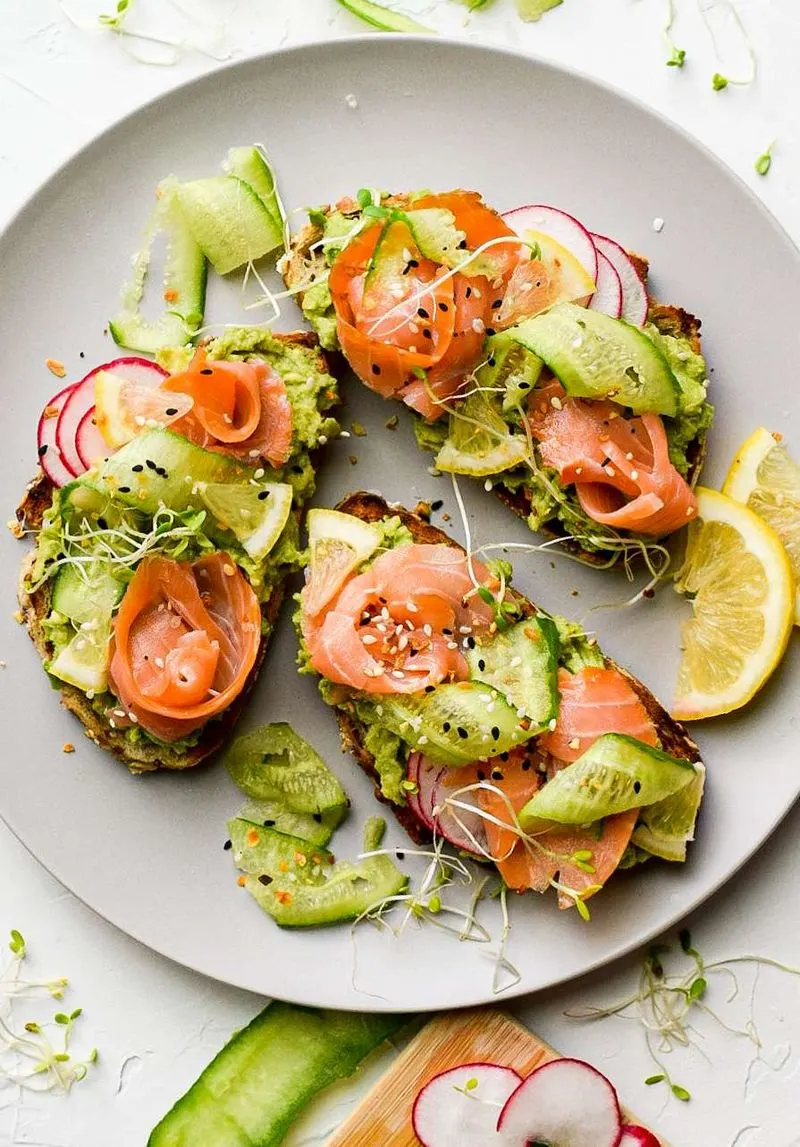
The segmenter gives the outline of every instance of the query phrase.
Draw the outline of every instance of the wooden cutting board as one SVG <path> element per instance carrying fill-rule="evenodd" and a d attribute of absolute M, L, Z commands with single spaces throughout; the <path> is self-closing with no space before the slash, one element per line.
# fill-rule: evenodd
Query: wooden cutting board
<path fill-rule="evenodd" d="M 478 1010 L 445 1014 L 430 1021 L 417 1035 L 346 1121 L 327 1142 L 326 1147 L 421 1147 L 412 1127 L 411 1113 L 415 1098 L 424 1084 L 441 1071 L 464 1063 L 486 1061 L 512 1067 L 524 1078 L 542 1064 L 561 1057 L 556 1052 L 523 1026 L 502 1012 Z M 638 1122 L 633 1116 L 627 1116 L 633 1124 Z"/>

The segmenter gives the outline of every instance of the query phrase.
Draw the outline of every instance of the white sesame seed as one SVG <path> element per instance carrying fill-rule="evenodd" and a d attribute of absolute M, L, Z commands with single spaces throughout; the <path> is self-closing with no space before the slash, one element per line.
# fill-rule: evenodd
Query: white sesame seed
<path fill-rule="evenodd" d="M 555 730 L 557 722 L 555 718 L 552 718 L 548 724 L 548 728 L 550 732 L 556 731 Z"/>
<path fill-rule="evenodd" d="M 482 319 L 477 317 L 472 320 L 471 326 L 474 332 L 478 334 L 481 334 L 485 332 L 485 324 Z"/>
<path fill-rule="evenodd" d="M 417 346 L 415 345 L 410 345 L 408 349 L 410 353 L 414 354 L 415 353 L 417 352 Z"/>
<path fill-rule="evenodd" d="M 254 473 L 254 478 L 257 479 L 263 478 L 265 474 L 265 470 L 262 468 L 257 468 Z"/>
<path fill-rule="evenodd" d="M 611 477 L 612 477 L 616 476 L 616 472 L 614 468 L 611 466 L 607 466 L 606 469 L 606 473 Z"/>
<path fill-rule="evenodd" d="M 577 349 L 581 347 L 583 340 L 582 336 L 578 335 L 575 339 L 573 339 L 571 344 L 573 348 Z"/>
<path fill-rule="evenodd" d="M 459 634 L 470 634 L 472 631 L 472 627 L 465 625 L 459 627 Z"/>
<path fill-rule="evenodd" d="M 377 623 L 376 628 L 380 633 L 387 634 L 387 628 L 385 624 L 381 623 Z"/>
<path fill-rule="evenodd" d="M 377 706 L 376 704 L 376 711 L 377 715 L 382 716 L 384 711 L 384 708 L 382 704 L 378 704 Z"/>
<path fill-rule="evenodd" d="M 510 666 L 513 668 L 517 667 L 522 664 L 522 660 L 521 656 L 514 656 L 510 662 Z"/>
<path fill-rule="evenodd" d="M 319 436 L 318 441 L 319 445 L 326 445 L 328 440 L 325 434 Z"/>
<path fill-rule="evenodd" d="M 419 736 L 418 740 L 418 744 L 421 745 L 427 744 L 429 739 L 425 734 Z"/>
<path fill-rule="evenodd" d="M 165 665 L 164 659 L 159 656 L 154 658 L 154 662 L 157 668 L 164 669 Z"/>
<path fill-rule="evenodd" d="M 558 396 L 553 395 L 550 400 L 551 405 L 554 409 L 561 410 L 563 407 L 562 401 Z"/>
<path fill-rule="evenodd" d="M 473 286 L 472 291 L 475 298 L 480 300 L 482 297 L 482 292 L 477 286 Z"/>
<path fill-rule="evenodd" d="M 403 671 L 395 669 L 396 670 L 392 670 L 392 676 L 397 679 L 402 679 L 406 676 Z"/>
<path fill-rule="evenodd" d="M 582 466 L 577 466 L 575 470 L 576 474 L 581 474 L 583 470 Z"/>
<path fill-rule="evenodd" d="M 406 607 L 409 612 L 414 613 L 418 612 L 418 607 L 413 601 L 409 600 L 406 604 Z"/>
<path fill-rule="evenodd" d="M 137 415 L 134 420 L 137 426 L 145 426 L 146 420 L 142 415 Z"/>
<path fill-rule="evenodd" d="M 626 459 L 630 461 L 632 461 L 634 457 L 634 456 L 632 452 L 627 452 L 626 455 Z"/>
<path fill-rule="evenodd" d="M 657 233 L 661 233 L 663 230 L 665 224 L 665 220 L 660 217 L 655 217 L 652 224 L 653 230 Z"/>
<path fill-rule="evenodd" d="M 248 452 L 248 456 L 252 458 L 256 458 L 260 456 L 261 451 L 257 449 L 252 449 Z"/>
<path fill-rule="evenodd" d="M 364 634 L 361 639 L 364 645 L 372 645 L 377 643 L 378 639 L 377 637 L 371 634 Z"/>
<path fill-rule="evenodd" d="M 484 489 L 489 493 L 493 488 L 493 484 L 491 480 L 487 478 L 484 483 Z"/>
<path fill-rule="evenodd" d="M 432 627 L 426 623 L 423 627 L 423 631 L 426 636 L 431 637 L 432 635 Z"/>
<path fill-rule="evenodd" d="M 568 742 L 569 749 L 576 750 L 580 748 L 580 739 L 576 737 L 572 739 Z"/>
<path fill-rule="evenodd" d="M 415 628 L 415 626 L 413 622 L 409 620 L 406 620 L 405 625 L 408 630 L 413 632 Z"/>
<path fill-rule="evenodd" d="M 342 430 L 340 433 L 340 438 L 350 438 L 350 432 L 346 431 L 347 430 Z"/>
<path fill-rule="evenodd" d="M 344 97 L 344 101 L 349 108 L 355 110 L 358 106 L 358 99 L 353 93 L 349 93 Z"/>
<path fill-rule="evenodd" d="M 413 334 L 418 334 L 420 327 L 416 322 L 412 321 L 408 324 L 409 331 Z"/>
<path fill-rule="evenodd" d="M 638 481 L 639 475 L 638 470 L 634 469 L 630 472 L 630 477 L 633 482 Z"/>
<path fill-rule="evenodd" d="M 447 643 L 447 648 L 453 650 L 457 650 L 458 648 L 458 643 L 454 641 L 451 641 Z"/>

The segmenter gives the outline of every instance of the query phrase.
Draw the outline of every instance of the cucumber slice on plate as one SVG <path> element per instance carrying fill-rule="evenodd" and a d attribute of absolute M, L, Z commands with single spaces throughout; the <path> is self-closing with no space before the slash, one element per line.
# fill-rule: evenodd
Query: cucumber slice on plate
<path fill-rule="evenodd" d="M 275 723 L 262 726 L 236 738 L 224 754 L 223 760 L 234 783 L 252 800 L 274 802 L 290 812 L 324 818 L 328 826 L 335 827 L 347 814 L 348 800 L 341 784 L 316 751 L 286 723 Z"/>
<path fill-rule="evenodd" d="M 466 656 L 472 678 L 489 684 L 502 693 L 511 705 L 531 721 L 529 736 L 546 728 L 558 715 L 559 695 L 557 683 L 558 658 L 560 645 L 557 627 L 550 618 L 542 616 L 518 622 L 507 630 L 493 635 L 491 641 L 467 651 Z"/>
<path fill-rule="evenodd" d="M 621 320 L 569 303 L 562 303 L 544 313 L 523 321 L 507 332 L 544 362 L 560 380 L 569 396 L 594 399 L 609 398 L 637 413 L 653 412 L 674 417 L 679 412 L 681 391 L 678 382 L 663 355 L 643 332 Z"/>
<path fill-rule="evenodd" d="M 382 714 L 381 721 L 413 748 L 422 750 L 432 761 L 456 767 L 492 757 L 530 739 L 532 734 L 527 721 L 523 725 L 516 711 L 496 689 L 479 682 L 459 682 L 439 685 L 430 693 L 402 696 L 381 696 Z"/>
<path fill-rule="evenodd" d="M 174 1106 L 151 1133 L 146 1147 L 271 1147 L 279 1147 L 302 1110 L 314 1096 L 335 1081 L 353 1074 L 362 1059 L 406 1024 L 408 1017 L 389 1014 L 360 1014 L 302 1008 L 276 1001 L 268 1005 L 246 1028 L 238 1033 L 220 1052 L 187 1093 Z"/>
<path fill-rule="evenodd" d="M 254 189 L 247 183 L 231 174 L 192 181 L 179 186 L 178 195 L 182 211 L 188 227 L 194 239 L 219 274 L 226 274 L 273 251 L 283 243 L 283 229 L 272 216 Z"/>
<path fill-rule="evenodd" d="M 681 862 L 686 858 L 687 843 L 693 840 L 696 820 L 703 794 L 705 779 L 705 767 L 699 762 L 695 765 L 696 774 L 690 783 L 676 793 L 643 809 L 630 842 L 651 855 L 670 861 Z"/>
<path fill-rule="evenodd" d="M 284 873 L 293 873 L 293 882 L 315 886 L 323 883 L 328 869 L 334 862 L 333 854 L 323 848 L 316 848 L 300 838 L 284 834 L 272 828 L 255 825 L 243 819 L 233 819 L 227 824 L 234 862 L 241 871 L 258 878 L 267 877 L 260 882 L 266 886 L 274 879 L 280 879 Z"/>
<path fill-rule="evenodd" d="M 389 897 L 401 893 L 407 885 L 408 879 L 386 855 L 368 857 L 357 863 L 341 861 L 329 868 L 324 882 L 318 885 L 310 885 L 291 880 L 292 871 L 284 873 L 267 885 L 253 875 L 245 876 L 245 886 L 257 902 L 281 927 L 302 927 L 326 925 L 354 919 Z"/>
<path fill-rule="evenodd" d="M 260 561 L 268 555 L 280 537 L 292 510 L 293 492 L 291 485 L 280 483 L 255 483 L 232 483 L 206 484 L 201 489 L 201 498 L 219 526 L 232 532 L 241 544 L 246 553 L 256 561 Z"/>
<path fill-rule="evenodd" d="M 272 218 L 283 234 L 285 223 L 285 214 L 277 189 L 275 178 L 267 159 L 257 146 L 233 148 L 229 150 L 224 167 L 227 172 L 248 184 L 259 197 Z"/>
<path fill-rule="evenodd" d="M 553 821 L 563 824 L 588 824 L 617 813 L 654 804 L 674 795 L 691 783 L 697 775 L 695 766 L 686 760 L 674 757 L 626 735 L 609 733 L 600 737 L 574 762 L 561 770 L 536 793 L 519 814 L 520 825 L 528 830 L 540 820 Z"/>
<path fill-rule="evenodd" d="M 134 259 L 132 279 L 122 288 L 121 310 L 109 324 L 109 331 L 117 344 L 127 349 L 152 354 L 165 345 L 184 345 L 202 325 L 205 303 L 207 269 L 205 256 L 188 227 L 177 203 L 177 180 L 171 178 L 162 182 L 156 190 L 157 202 L 146 227 L 142 244 Z M 155 320 L 144 319 L 141 310 L 155 240 L 160 233 L 165 233 L 167 243 L 163 277 L 163 298 L 169 304 Z"/>
<path fill-rule="evenodd" d="M 276 832 L 289 836 L 297 837 L 308 844 L 320 847 L 327 844 L 341 819 L 341 813 L 339 808 L 316 814 L 300 813 L 287 808 L 281 800 L 258 800 L 252 799 L 246 801 L 238 811 L 237 818 L 259 826 L 274 828 Z"/>

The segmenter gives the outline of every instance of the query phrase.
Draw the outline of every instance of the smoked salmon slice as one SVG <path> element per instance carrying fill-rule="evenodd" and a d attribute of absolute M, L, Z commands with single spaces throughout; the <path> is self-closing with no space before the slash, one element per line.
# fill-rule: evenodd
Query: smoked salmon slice
<path fill-rule="evenodd" d="M 614 402 L 567 398 L 559 382 L 552 382 L 534 391 L 529 402 L 529 424 L 533 435 L 538 441 L 542 461 L 557 470 L 562 484 L 574 484 L 581 505 L 590 518 L 611 527 L 659 537 L 674 531 L 697 515 L 697 501 L 689 485 L 670 460 L 667 437 L 662 419 L 657 414 L 647 413 L 639 417 L 626 418 Z"/>
<path fill-rule="evenodd" d="M 179 563 L 162 555 L 143 559 L 127 589 L 114 621 L 109 676 L 112 687 L 130 719 L 164 742 L 171 742 L 186 736 L 229 707 L 243 689 L 257 658 L 261 639 L 261 611 L 254 591 L 227 554 L 218 552 L 192 563 Z"/>
<path fill-rule="evenodd" d="M 463 680 L 469 672 L 461 650 L 462 634 L 485 631 L 493 621 L 492 607 L 478 596 L 465 553 L 446 545 L 411 544 L 400 546 L 379 556 L 368 570 L 349 579 L 323 613 L 312 615 L 303 601 L 302 628 L 313 668 L 332 682 L 375 694 L 419 692 L 444 680 Z M 496 583 L 480 563 L 472 563 L 477 584 L 496 589 Z"/>
<path fill-rule="evenodd" d="M 561 697 L 559 713 L 554 730 L 539 737 L 539 744 L 559 761 L 569 763 L 578 759 L 598 737 L 606 733 L 626 734 L 650 746 L 658 745 L 657 731 L 643 704 L 631 685 L 619 671 L 614 668 L 587 666 L 574 673 L 562 668 L 558 672 L 558 686 Z"/>

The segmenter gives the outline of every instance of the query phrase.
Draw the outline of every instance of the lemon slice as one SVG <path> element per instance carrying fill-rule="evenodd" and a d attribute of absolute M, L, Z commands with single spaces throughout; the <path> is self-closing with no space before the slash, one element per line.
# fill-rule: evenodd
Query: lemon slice
<path fill-rule="evenodd" d="M 150 382 L 140 382 L 125 378 L 111 371 L 99 371 L 94 382 L 95 410 L 94 421 L 105 441 L 112 449 L 118 449 L 140 434 L 144 428 L 166 427 L 185 415 L 193 406 L 193 398 L 182 393 L 164 391 Z"/>
<path fill-rule="evenodd" d="M 683 650 L 673 715 L 680 720 L 700 719 L 730 712 L 746 704 L 764 684 L 782 659 L 794 620 L 795 580 L 789 559 L 775 531 L 747 507 L 716 491 L 700 487 L 697 491 L 699 517 L 690 524 L 684 564 L 676 576 L 676 590 L 691 596 L 694 616 L 682 626 Z"/>
<path fill-rule="evenodd" d="M 221 527 L 230 530 L 241 544 L 246 553 L 256 561 L 260 561 L 269 554 L 283 531 L 292 509 L 292 489 L 290 485 L 281 483 L 222 483 L 204 485 L 202 496 L 207 508 Z"/>
<path fill-rule="evenodd" d="M 451 413 L 447 439 L 435 459 L 435 465 L 439 470 L 476 477 L 483 477 L 503 472 L 521 464 L 528 455 L 528 441 L 523 435 L 513 435 L 486 393 L 480 390 L 467 396 L 456 412 Z"/>
<path fill-rule="evenodd" d="M 109 642 L 111 634 L 110 620 L 104 623 L 99 618 L 82 624 L 74 637 L 58 654 L 48 667 L 49 673 L 63 681 L 85 691 L 104 692 L 108 686 Z"/>
<path fill-rule="evenodd" d="M 377 549 L 381 541 L 381 533 L 378 527 L 342 512 L 324 509 L 311 509 L 307 515 L 310 557 L 306 584 L 303 594 L 303 604 L 306 612 L 313 616 L 320 612 L 336 594 L 348 576 Z"/>
<path fill-rule="evenodd" d="M 784 545 L 797 580 L 800 584 L 800 466 L 791 456 L 786 448 L 766 429 L 758 428 L 740 447 L 732 463 L 722 488 L 726 495 L 746 505 L 772 526 Z M 795 601 L 795 624 L 800 625 L 800 587 L 799 583 Z"/>
<path fill-rule="evenodd" d="M 705 781 L 705 767 L 698 761 L 694 766 L 697 773 L 690 783 L 675 793 L 658 802 L 641 809 L 639 819 L 631 839 L 633 844 L 643 848 L 652 855 L 672 862 L 682 862 L 686 859 L 687 843 L 693 840 L 697 814 L 702 799 Z"/>

